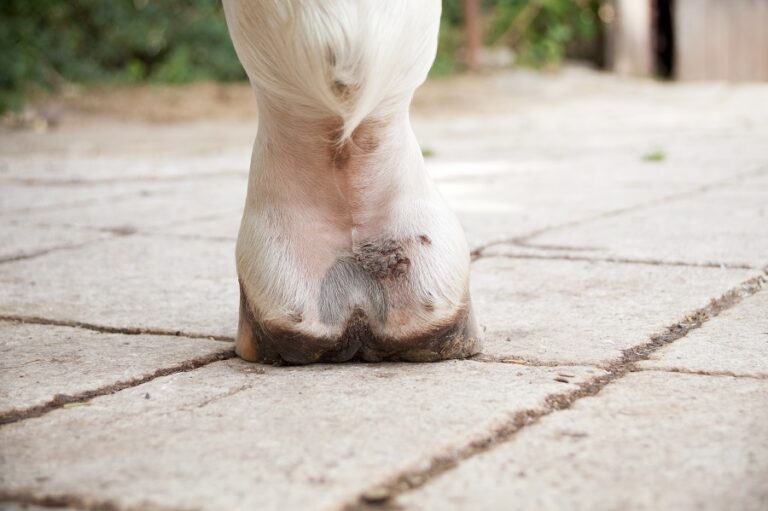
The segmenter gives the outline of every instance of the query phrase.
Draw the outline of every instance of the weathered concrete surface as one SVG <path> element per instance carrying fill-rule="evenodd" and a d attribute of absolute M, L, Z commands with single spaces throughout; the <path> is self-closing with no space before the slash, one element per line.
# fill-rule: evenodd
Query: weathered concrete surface
<path fill-rule="evenodd" d="M 673 262 L 712 263 L 727 265 L 752 265 L 759 268 L 768 264 L 768 235 L 758 235 L 768 223 L 768 163 L 758 174 L 696 194 L 633 211 L 623 215 L 604 218 L 569 228 L 554 230 L 529 239 L 531 245 L 578 247 L 578 251 L 566 250 L 562 252 L 599 258 L 634 258 Z M 488 250 L 488 255 L 518 250 L 518 247 L 498 246 Z"/>
<path fill-rule="evenodd" d="M 666 155 L 662 164 L 667 170 L 698 167 L 703 176 L 709 173 L 736 173 L 765 158 L 764 141 L 768 131 L 764 105 L 768 103 L 768 89 L 762 84 L 659 84 L 629 80 L 619 80 L 607 74 L 599 76 L 589 71 L 571 69 L 544 83 L 535 73 L 515 72 L 474 80 L 468 78 L 457 84 L 430 83 L 416 94 L 414 110 L 415 128 L 421 144 L 430 149 L 439 157 L 469 161 L 500 159 L 515 161 L 537 161 L 543 158 L 568 160 L 601 155 L 604 161 L 631 157 L 639 161 L 650 152 L 660 150 Z M 623 166 L 616 165 L 617 172 L 623 171 Z M 667 174 L 674 181 L 674 171 Z"/>
<path fill-rule="evenodd" d="M 161 227 L 207 219 L 227 212 L 236 218 L 241 214 L 247 188 L 247 179 L 243 176 L 223 176 L 215 178 L 206 178 L 171 184 L 161 183 L 150 185 L 144 184 L 137 192 L 135 196 L 99 203 L 69 207 L 49 208 L 43 211 L 34 211 L 23 216 L 22 223 L 48 226 L 54 228 L 64 226 L 80 229 L 90 229 L 111 230 L 119 232 L 149 232 Z"/>
<path fill-rule="evenodd" d="M 0 262 L 0 315 L 114 328 L 118 334 L 42 325 L 22 327 L 42 334 L 13 336 L 0 327 L 0 342 L 13 344 L 13 351 L 0 354 L 0 365 L 41 383 L 25 387 L 1 384 L 6 394 L 37 404 L 53 393 L 73 392 L 81 399 L 71 407 L 59 401 L 0 428 L 0 507 L 31 505 L 122 510 L 154 504 L 195 509 L 333 509 L 365 495 L 376 497 L 381 482 L 396 481 L 395 500 L 409 508 L 450 509 L 458 492 L 465 509 L 504 505 L 525 508 L 673 508 L 752 509 L 761 497 L 755 482 L 766 475 L 764 342 L 762 290 L 701 325 L 639 365 L 643 372 L 609 384 L 595 398 L 583 398 L 607 381 L 599 368 L 582 365 L 614 361 L 623 349 L 646 345 L 654 334 L 760 272 L 766 252 L 764 229 L 768 126 L 768 87 L 756 85 L 675 85 L 615 79 L 607 75 L 570 70 L 549 78 L 523 72 L 429 82 L 417 97 L 412 113 L 428 169 L 466 228 L 471 247 L 483 255 L 472 265 L 473 300 L 487 337 L 484 358 L 433 365 L 365 365 L 276 368 L 205 359 L 213 348 L 229 349 L 228 343 L 169 336 L 127 335 L 138 330 L 232 337 L 238 317 L 234 246 L 256 124 L 251 91 L 244 85 L 227 108 L 235 117 L 156 124 L 164 114 L 197 111 L 203 102 L 196 87 L 188 104 L 160 97 L 148 123 L 137 120 L 135 97 L 126 90 L 106 101 L 112 116 L 65 117 L 58 128 L 43 133 L 4 130 L 0 136 L 0 249 L 24 259 Z M 508 448 L 516 451 L 504 469 L 492 464 Z M 81 236 L 88 243 L 80 248 L 58 249 Z M 516 462 L 532 466 L 525 479 L 517 475 Z M 668 369 L 710 373 L 691 376 L 667 374 Z M 88 400 L 91 385 L 110 394 Z M 221 104 L 215 103 L 206 116 L 220 115 Z M 730 372 L 746 376 L 735 379 L 715 375 Z M 424 477 L 424 490 L 409 487 Z"/>
<path fill-rule="evenodd" d="M 654 369 L 722 373 L 768 378 L 768 293 L 764 290 L 724 313 L 715 321 L 705 324 L 701 329 L 694 332 L 670 346 L 653 354 L 649 361 L 641 363 L 641 367 Z"/>
<path fill-rule="evenodd" d="M 543 361 L 569 363 L 602 363 L 619 357 L 622 350 L 644 342 L 652 335 L 688 313 L 707 305 L 710 298 L 719 296 L 755 274 L 753 270 L 618 264 L 584 261 L 543 260 L 488 257 L 474 262 L 471 277 L 472 294 L 480 325 L 486 329 L 483 353 L 496 356 L 528 358 Z"/>
<path fill-rule="evenodd" d="M 116 394 L 95 399 L 86 406 L 50 412 L 47 416 L 0 428 L 0 485 L 7 494 L 96 496 L 120 506 L 159 506 L 229 510 L 240 509 L 325 509 L 344 502 L 366 483 L 418 462 L 452 445 L 467 443 L 501 420 L 508 420 L 515 411 L 542 406 L 546 394 L 575 388 L 575 383 L 602 372 L 592 368 L 532 368 L 513 365 L 460 361 L 421 365 L 393 364 L 271 368 L 233 360 L 215 363 L 192 372 L 173 374 Z M 565 370 L 574 376 L 571 383 L 556 382 L 557 373 Z"/>
<path fill-rule="evenodd" d="M 64 511 L 72 509 L 71 507 L 55 506 L 40 506 L 27 504 L 4 502 L 0 503 L 2 511 Z"/>
<path fill-rule="evenodd" d="M 2 193 L 0 203 L 0 215 L 5 219 L 19 220 L 24 214 L 49 208 L 57 208 L 101 203 L 106 204 L 112 201 L 135 195 L 137 191 L 126 185 L 125 183 L 83 186 L 47 186 L 41 185 L 35 186 L 16 184 L 2 183 Z"/>
<path fill-rule="evenodd" d="M 768 381 L 762 380 L 647 372 L 631 374 L 604 389 L 597 397 L 581 399 L 572 408 L 543 418 L 540 423 L 522 431 L 508 442 L 470 460 L 419 490 L 397 499 L 408 510 L 449 509 L 493 510 L 502 509 L 537 510 L 727 510 L 735 507 L 747 511 L 763 511 L 768 505 L 768 487 L 765 483 L 768 470 Z"/>
<path fill-rule="evenodd" d="M 669 164 L 654 164 L 642 161 L 636 154 L 605 155 L 598 153 L 587 156 L 517 161 L 484 161 L 445 162 L 438 160 L 428 161 L 427 167 L 436 178 L 441 190 L 465 226 L 470 244 L 474 249 L 490 243 L 524 237 L 552 228 L 560 229 L 566 225 L 612 214 L 618 210 L 647 207 L 657 202 L 698 193 L 705 186 L 719 187 L 723 182 L 739 181 L 741 175 L 748 175 L 752 169 L 735 168 L 729 165 L 703 168 L 686 163 L 675 165 L 672 172 Z M 751 200 L 746 196 L 740 214 L 728 221 L 735 222 L 761 215 L 757 192 L 753 192 Z M 548 244 L 580 246 L 582 232 L 590 229 L 591 222 L 566 242 Z M 489 249 L 488 254 L 499 253 Z"/>
<path fill-rule="evenodd" d="M 234 336 L 237 321 L 238 289 L 234 266 L 234 251 L 229 244 L 187 239 L 167 239 L 161 236 L 125 236 L 68 252 L 65 258 L 53 253 L 28 260 L 22 260 L 0 265 L 0 315 L 38 316 L 51 319 L 77 321 L 119 328 L 148 328 L 215 336 Z"/>
<path fill-rule="evenodd" d="M 116 384 L 148 377 L 160 369 L 182 365 L 186 362 L 233 350 L 231 343 L 202 339 L 191 339 L 180 337 L 108 334 L 79 328 L 29 324 L 1 321 L 0 326 L 0 417 L 7 417 L 52 402 L 56 395 L 72 396 Z"/>
<path fill-rule="evenodd" d="M 242 211 L 230 211 L 202 219 L 197 219 L 181 222 L 151 230 L 154 233 L 185 238 L 189 237 L 210 239 L 210 240 L 222 242 L 228 242 L 234 251 L 235 244 L 237 237 L 241 219 Z"/>
<path fill-rule="evenodd" d="M 72 129 L 61 129 L 42 134 L 31 132 L 16 132 L 11 136 L 0 137 L 0 182 L 39 184 L 43 185 L 72 183 L 101 184 L 118 182 L 178 180 L 193 176 L 247 173 L 249 159 L 256 128 L 254 123 L 228 122 L 202 122 L 148 125 L 140 122 L 82 122 L 78 119 L 72 119 Z"/>
<path fill-rule="evenodd" d="M 42 227 L 24 226 L 0 221 L 0 261 L 4 261 L 26 257 L 30 255 L 43 253 L 49 250 L 65 247 L 77 247 L 95 241 L 108 238 L 109 234 L 92 231 L 81 231 L 65 229 L 50 229 Z"/>

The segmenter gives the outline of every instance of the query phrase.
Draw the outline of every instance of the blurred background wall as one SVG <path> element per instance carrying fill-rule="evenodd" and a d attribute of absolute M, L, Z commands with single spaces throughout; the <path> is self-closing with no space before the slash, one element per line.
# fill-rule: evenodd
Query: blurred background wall
<path fill-rule="evenodd" d="M 555 71 L 564 59 L 573 59 L 624 74 L 687 80 L 768 80 L 768 0 L 444 0 L 439 49 L 432 76 L 510 66 L 526 66 Z M 239 81 L 245 78 L 229 41 L 219 0 L 2 0 L 0 10 L 0 111 L 21 109 L 28 97 L 59 90 L 64 84 L 188 83 L 198 81 Z"/>
<path fill-rule="evenodd" d="M 607 59 L 611 67 L 620 73 L 645 76 L 655 75 L 682 80 L 768 81 L 768 0 L 614 0 L 605 8 L 610 9 L 611 23 L 606 47 Z"/>

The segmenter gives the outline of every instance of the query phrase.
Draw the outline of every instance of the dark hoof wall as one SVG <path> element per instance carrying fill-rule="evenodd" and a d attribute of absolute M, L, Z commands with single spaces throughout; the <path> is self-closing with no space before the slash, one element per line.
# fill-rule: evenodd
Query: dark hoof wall
<path fill-rule="evenodd" d="M 460 310 L 452 320 L 444 325 L 410 338 L 397 339 L 378 336 L 371 331 L 367 317 L 361 310 L 354 311 L 348 321 L 344 332 L 337 338 L 315 337 L 281 328 L 276 328 L 258 321 L 251 312 L 244 299 L 241 299 L 240 318 L 236 343 L 236 352 L 243 359 L 254 362 L 274 364 L 299 364 L 343 362 L 356 360 L 370 362 L 392 361 L 427 362 L 470 357 L 478 353 L 482 347 L 470 306 Z"/>

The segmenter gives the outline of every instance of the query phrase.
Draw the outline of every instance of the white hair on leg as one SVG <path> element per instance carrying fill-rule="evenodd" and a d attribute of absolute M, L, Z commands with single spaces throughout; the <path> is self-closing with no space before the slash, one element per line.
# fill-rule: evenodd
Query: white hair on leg
<path fill-rule="evenodd" d="M 339 143 L 348 140 L 357 126 L 368 117 L 387 116 L 393 107 L 411 94 L 424 81 L 435 56 L 441 4 L 439 0 L 224 0 L 225 15 L 236 51 L 252 83 L 267 96 L 281 100 L 283 104 L 322 116 L 335 115 L 343 120 Z"/>

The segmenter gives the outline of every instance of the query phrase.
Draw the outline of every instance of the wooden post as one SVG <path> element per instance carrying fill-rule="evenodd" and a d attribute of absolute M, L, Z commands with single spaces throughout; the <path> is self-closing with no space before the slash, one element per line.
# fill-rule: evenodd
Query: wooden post
<path fill-rule="evenodd" d="M 463 0 L 465 29 L 465 36 L 466 60 L 469 71 L 474 72 L 478 71 L 479 67 L 479 55 L 481 40 L 479 22 L 480 0 Z"/>
<path fill-rule="evenodd" d="M 611 60 L 614 69 L 618 74 L 641 76 L 653 76 L 655 72 L 653 56 L 651 4 L 652 0 L 615 0 L 611 4 L 615 10 L 615 16 L 612 26 L 612 40 L 611 49 L 613 53 Z"/>

